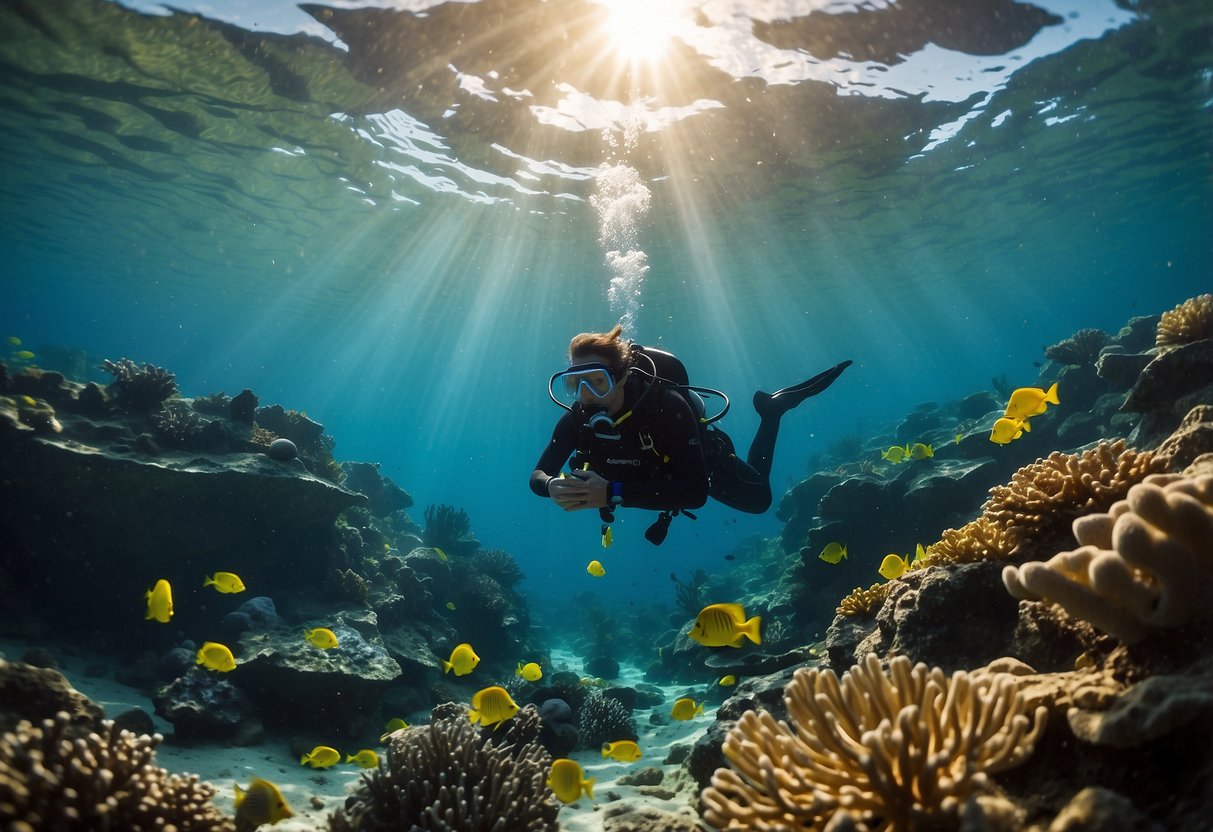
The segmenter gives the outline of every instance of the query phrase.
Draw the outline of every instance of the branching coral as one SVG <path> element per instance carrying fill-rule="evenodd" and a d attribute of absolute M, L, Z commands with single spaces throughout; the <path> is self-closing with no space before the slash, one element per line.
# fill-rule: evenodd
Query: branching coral
<path fill-rule="evenodd" d="M 1173 309 L 1163 313 L 1158 326 L 1156 337 L 1156 346 L 1161 352 L 1190 343 L 1213 338 L 1213 294 L 1202 294 L 1185 301 Z"/>
<path fill-rule="evenodd" d="M 1059 603 L 1070 614 L 1084 620 L 1130 644 L 1143 640 L 1152 630 L 1177 626 L 1209 612 L 1208 600 L 1213 586 L 1213 472 L 1196 475 L 1154 475 L 1129 490 L 1127 498 L 1114 504 L 1108 512 L 1079 518 L 1072 526 L 1081 548 L 1059 553 L 1047 562 L 1032 562 L 1019 567 L 1008 566 L 1003 573 L 1004 584 L 1015 598 L 1031 600 L 1045 599 Z"/>
<path fill-rule="evenodd" d="M 107 721 L 102 723 L 102 731 L 74 741 L 70 736 L 70 719 L 64 712 L 36 727 L 25 721 L 0 741 L 0 816 L 10 819 L 6 829 L 16 832 L 39 830 L 81 830 L 119 829 L 134 832 L 165 829 L 234 832 L 235 824 L 211 805 L 214 788 L 199 781 L 196 775 L 178 776 L 154 765 L 154 750 L 162 738 L 158 736 L 136 736 Z"/>
<path fill-rule="evenodd" d="M 679 609 L 689 616 L 695 617 L 704 606 L 703 599 L 704 588 L 707 580 L 707 572 L 698 569 L 693 571 L 688 581 L 684 583 L 678 580 L 676 573 L 670 573 L 670 579 L 676 584 L 676 598 Z"/>
<path fill-rule="evenodd" d="M 1111 341 L 1111 335 L 1099 329 L 1090 328 L 1078 330 L 1072 337 L 1044 349 L 1046 357 L 1061 364 L 1077 366 L 1093 366 L 1098 358 L 1101 349 Z"/>
<path fill-rule="evenodd" d="M 390 739 L 385 763 L 365 776 L 343 808 L 329 818 L 329 829 L 333 832 L 422 829 L 438 832 L 557 831 L 558 805 L 545 784 L 551 759 L 538 741 L 539 719 L 534 706 L 527 706 L 515 716 L 506 732 L 494 739 L 492 731 L 481 732 L 471 724 L 463 713 L 440 716 L 437 709 L 432 724 L 399 732 Z"/>
<path fill-rule="evenodd" d="M 199 439 L 205 424 L 202 419 L 183 402 L 169 403 L 158 412 L 152 415 L 152 422 L 158 436 L 170 444 L 180 447 L 188 447 L 194 445 Z"/>
<path fill-rule="evenodd" d="M 486 549 L 477 552 L 472 561 L 472 571 L 490 577 L 503 587 L 509 590 L 525 577 L 517 562 L 509 552 L 501 549 Z"/>
<path fill-rule="evenodd" d="M 443 504 L 437 506 L 429 505 L 424 512 L 425 526 L 422 536 L 425 545 L 432 548 L 441 548 L 450 554 L 469 554 L 480 546 L 471 534 L 469 517 L 466 512 L 448 505 Z"/>
<path fill-rule="evenodd" d="M 705 819 L 719 829 L 764 831 L 822 829 L 832 821 L 858 823 L 870 830 L 933 828 L 990 787 L 989 775 L 1021 764 L 1031 753 L 1045 725 L 1047 712 L 1043 706 L 1030 713 L 1012 675 L 958 672 L 950 676 L 899 656 L 891 661 L 887 677 L 874 653 L 838 679 L 832 671 L 801 668 L 784 690 L 790 723 L 775 720 L 768 711 L 747 711 L 729 733 L 722 748 L 732 768 L 718 769 L 702 795 Z"/>
<path fill-rule="evenodd" d="M 864 615 L 871 615 L 882 606 L 888 594 L 892 584 L 887 582 L 875 583 L 866 590 L 858 586 L 852 593 L 843 599 L 836 609 L 836 614 L 845 616 Z"/>
<path fill-rule="evenodd" d="M 127 358 L 123 358 L 116 362 L 105 360 L 101 368 L 115 377 L 110 386 L 110 391 L 117 394 L 117 400 L 124 409 L 135 411 L 151 411 L 178 392 L 174 374 L 168 370 L 146 363 L 139 365 Z"/>

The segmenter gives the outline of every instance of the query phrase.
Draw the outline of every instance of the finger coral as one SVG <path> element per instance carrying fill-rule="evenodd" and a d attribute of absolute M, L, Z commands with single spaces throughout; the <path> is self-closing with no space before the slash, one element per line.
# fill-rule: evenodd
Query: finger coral
<path fill-rule="evenodd" d="M 1213 586 L 1213 472 L 1196 475 L 1153 475 L 1130 489 L 1125 500 L 1116 502 L 1107 513 L 1081 517 L 1072 524 L 1081 548 L 1058 554 L 1048 561 L 1006 567 L 1002 578 L 1010 594 L 1022 600 L 1048 600 L 1060 604 L 1070 615 L 1084 619 L 1128 644 L 1136 643 L 1157 629 L 1177 626 L 1208 612 L 1208 599 Z"/>
<path fill-rule="evenodd" d="M 1189 299 L 1161 315 L 1156 336 L 1156 346 L 1161 352 L 1190 343 L 1213 338 L 1213 294 L 1202 294 Z"/>
<path fill-rule="evenodd" d="M 801 668 L 784 690 L 790 722 L 777 721 L 766 711 L 747 711 L 728 734 L 722 749 L 732 768 L 718 769 L 702 795 L 705 821 L 721 829 L 772 832 L 779 830 L 820 830 L 832 823 L 873 830 L 934 828 L 972 799 L 990 789 L 989 775 L 1018 765 L 1030 755 L 1046 723 L 1047 710 L 1042 706 L 1030 713 L 1012 675 L 958 672 L 950 676 L 900 656 L 892 660 L 886 677 L 875 654 L 869 654 L 839 680 L 832 671 Z"/>
<path fill-rule="evenodd" d="M 890 582 L 879 582 L 866 589 L 858 587 L 849 595 L 842 600 L 836 609 L 836 614 L 845 616 L 864 615 L 871 615 L 882 606 L 892 585 Z"/>
<path fill-rule="evenodd" d="M 559 806 L 545 784 L 551 759 L 538 741 L 540 722 L 535 706 L 527 706 L 515 716 L 505 734 L 496 738 L 470 724 L 463 712 L 442 717 L 436 709 L 434 722 L 395 733 L 389 742 L 385 763 L 365 776 L 344 807 L 329 819 L 331 832 L 419 829 L 447 832 L 486 832 L 493 830 L 537 832 L 558 830 L 557 817 Z"/>
<path fill-rule="evenodd" d="M 0 742 L 0 816 L 10 819 L 6 828 L 12 832 L 32 832 L 36 830 L 123 830 L 132 831 L 176 829 L 180 832 L 234 832 L 235 824 L 211 804 L 215 789 L 199 781 L 196 775 L 179 776 L 153 765 L 154 750 L 162 738 L 158 736 L 138 736 L 121 730 L 112 722 L 102 722 L 102 732 L 71 740 L 69 716 L 62 712 L 38 726 L 23 721 Z"/>

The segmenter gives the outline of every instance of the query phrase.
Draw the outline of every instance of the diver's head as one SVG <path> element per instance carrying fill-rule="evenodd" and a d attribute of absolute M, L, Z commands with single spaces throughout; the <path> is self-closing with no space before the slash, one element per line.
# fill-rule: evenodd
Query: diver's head
<path fill-rule="evenodd" d="M 604 333 L 581 333 L 573 338 L 569 347 L 570 368 L 563 376 L 567 394 L 575 394 L 575 399 L 585 408 L 600 408 L 611 414 L 619 413 L 623 405 L 623 382 L 626 377 L 632 361 L 632 343 L 622 337 L 622 325 L 616 325 L 611 331 Z"/>
<path fill-rule="evenodd" d="M 571 340 L 569 348 L 569 357 L 570 365 L 598 362 L 603 364 L 608 368 L 615 383 L 621 383 L 633 361 L 632 343 L 622 337 L 622 324 L 617 324 L 611 331 L 604 333 L 580 333 Z"/>

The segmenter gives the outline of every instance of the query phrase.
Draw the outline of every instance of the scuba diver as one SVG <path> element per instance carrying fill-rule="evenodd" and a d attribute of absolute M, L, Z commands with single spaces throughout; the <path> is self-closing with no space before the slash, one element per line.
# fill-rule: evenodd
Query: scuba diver
<path fill-rule="evenodd" d="M 769 479 L 781 417 L 806 399 L 825 390 L 852 363 L 849 359 L 800 384 L 771 393 L 756 392 L 752 400 L 761 420 L 745 461 L 737 457 L 730 437 L 712 424 L 728 412 L 729 400 L 721 391 L 691 385 L 683 363 L 671 353 L 623 340 L 621 324 L 607 333 L 582 333 L 572 338 L 569 349 L 570 366 L 549 378 L 549 396 L 565 409 L 529 480 L 532 492 L 551 499 L 565 511 L 598 509 L 602 523 L 602 544 L 609 547 L 615 508 L 630 507 L 660 511 L 659 518 L 644 534 L 655 546 L 664 541 L 671 520 L 680 513 L 695 519 L 690 510 L 703 506 L 709 496 L 737 510 L 757 514 L 765 512 L 773 502 Z M 707 417 L 703 395 L 724 399 L 721 412 Z M 571 470 L 560 473 L 567 460 Z"/>

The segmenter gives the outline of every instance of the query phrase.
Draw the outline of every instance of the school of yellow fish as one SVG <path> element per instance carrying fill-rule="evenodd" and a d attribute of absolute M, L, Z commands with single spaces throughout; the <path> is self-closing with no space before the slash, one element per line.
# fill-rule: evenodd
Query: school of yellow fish
<path fill-rule="evenodd" d="M 1024 432 L 1030 432 L 1029 418 L 1046 412 L 1047 404 L 1060 405 L 1056 381 L 1047 391 L 1040 388 L 1029 387 L 1014 389 L 1009 399 L 1003 416 L 996 420 L 991 431 L 990 442 L 1004 445 L 1021 437 Z"/>

